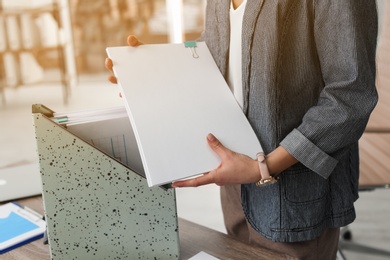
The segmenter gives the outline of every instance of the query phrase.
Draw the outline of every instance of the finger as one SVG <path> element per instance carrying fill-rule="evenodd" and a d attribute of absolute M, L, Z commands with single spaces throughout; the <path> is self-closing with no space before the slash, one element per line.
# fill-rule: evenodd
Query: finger
<path fill-rule="evenodd" d="M 113 64 L 111 59 L 110 58 L 106 58 L 105 61 L 105 65 L 106 69 L 112 72 L 113 72 Z"/>
<path fill-rule="evenodd" d="M 109 81 L 114 84 L 117 84 L 117 78 L 114 76 L 110 75 L 108 78 Z"/>
<path fill-rule="evenodd" d="M 187 187 L 197 187 L 208 184 L 214 183 L 214 179 L 213 175 L 209 173 L 210 174 L 205 174 L 199 177 L 198 177 L 191 179 L 173 182 L 172 185 L 174 188 Z"/>
<path fill-rule="evenodd" d="M 213 151 L 217 153 L 220 158 L 222 158 L 226 153 L 226 152 L 228 149 L 222 145 L 222 143 L 211 133 L 207 135 L 207 140 L 209 145 L 212 149 Z"/>
<path fill-rule="evenodd" d="M 140 41 L 139 41 L 137 37 L 133 35 L 129 35 L 131 36 L 128 36 L 127 41 L 128 45 L 131 46 L 135 47 L 144 44 Z"/>

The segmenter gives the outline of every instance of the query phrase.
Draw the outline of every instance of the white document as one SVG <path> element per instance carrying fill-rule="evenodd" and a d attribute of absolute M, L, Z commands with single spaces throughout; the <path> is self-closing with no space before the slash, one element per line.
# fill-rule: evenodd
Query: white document
<path fill-rule="evenodd" d="M 69 132 L 73 133 L 97 148 L 121 162 L 140 175 L 145 176 L 143 166 L 133 131 L 127 116 L 123 117 L 116 117 L 113 113 L 111 118 L 105 118 L 103 115 L 103 120 L 95 120 L 89 121 L 90 119 L 84 122 L 80 122 L 76 124 L 66 124 Z"/>
<path fill-rule="evenodd" d="M 201 252 L 194 256 L 188 259 L 189 260 L 217 260 L 219 259 L 203 251 L 201 251 Z"/>
<path fill-rule="evenodd" d="M 213 133 L 225 146 L 234 151 L 245 154 L 253 158 L 262 150 L 260 143 L 215 63 L 205 43 L 200 41 L 195 48 L 187 48 L 182 44 L 162 44 L 144 45 L 136 47 L 113 47 L 107 48 L 108 55 L 112 60 L 114 65 L 113 69 L 118 82 L 135 135 L 149 186 L 157 186 L 211 171 L 220 164 L 220 159 L 207 144 L 206 137 L 208 133 Z"/>
<path fill-rule="evenodd" d="M 68 126 L 72 125 L 83 124 L 89 122 L 95 122 L 108 120 L 125 117 L 128 118 L 125 106 L 119 106 L 117 107 L 107 108 L 91 109 L 78 111 L 64 112 L 57 112 L 52 115 L 55 117 L 51 118 L 57 123 L 64 124 Z"/>

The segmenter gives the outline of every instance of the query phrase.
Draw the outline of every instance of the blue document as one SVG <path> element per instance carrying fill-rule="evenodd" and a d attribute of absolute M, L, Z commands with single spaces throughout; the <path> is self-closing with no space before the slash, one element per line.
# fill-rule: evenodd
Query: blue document
<path fill-rule="evenodd" d="M 4 253 L 16 247 L 20 246 L 37 239 L 42 237 L 45 231 L 46 225 L 45 221 L 36 213 L 31 210 L 24 208 L 19 205 L 15 203 L 7 203 L 7 204 L 0 206 L 0 254 Z"/>

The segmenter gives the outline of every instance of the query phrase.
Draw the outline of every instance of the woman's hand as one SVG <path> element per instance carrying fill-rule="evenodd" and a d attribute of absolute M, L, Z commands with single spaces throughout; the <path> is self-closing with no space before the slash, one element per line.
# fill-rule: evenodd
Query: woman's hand
<path fill-rule="evenodd" d="M 215 169 L 199 177 L 181 181 L 173 182 L 172 187 L 194 187 L 214 183 L 220 186 L 230 184 L 244 184 L 257 182 L 261 177 L 257 161 L 245 155 L 234 152 L 223 146 L 217 138 L 210 133 L 207 137 L 208 144 L 221 159 L 220 165 Z"/>
<path fill-rule="evenodd" d="M 110 58 L 106 58 L 105 62 L 105 66 L 111 73 L 111 74 L 108 78 L 108 80 L 112 83 L 116 84 L 117 83 L 117 79 L 116 78 L 113 74 L 113 64 L 111 59 Z M 137 37 L 133 35 L 129 35 L 131 36 L 128 36 L 127 41 L 128 45 L 134 47 L 144 44 L 140 41 L 139 41 Z"/>

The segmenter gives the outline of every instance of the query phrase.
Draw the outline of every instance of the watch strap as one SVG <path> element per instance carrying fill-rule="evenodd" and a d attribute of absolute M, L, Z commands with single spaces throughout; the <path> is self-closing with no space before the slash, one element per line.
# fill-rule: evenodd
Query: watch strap
<path fill-rule="evenodd" d="M 256 155 L 258 163 L 261 177 L 259 181 L 255 183 L 258 187 L 259 186 L 270 184 L 278 182 L 277 181 L 274 177 L 270 175 L 268 167 L 266 161 L 266 157 L 264 153 L 262 152 L 260 152 Z"/>

